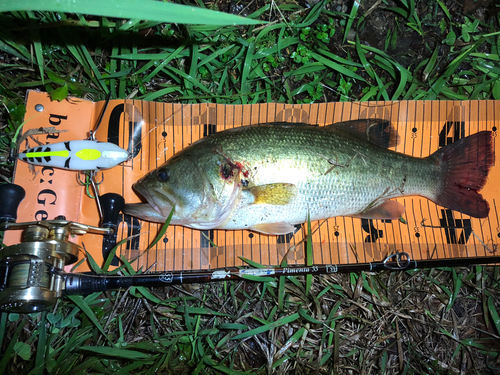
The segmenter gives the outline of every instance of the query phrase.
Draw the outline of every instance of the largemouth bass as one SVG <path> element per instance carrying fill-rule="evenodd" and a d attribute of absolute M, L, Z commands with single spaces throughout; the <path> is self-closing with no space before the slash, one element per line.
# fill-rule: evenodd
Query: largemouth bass
<path fill-rule="evenodd" d="M 201 139 L 176 154 L 164 164 L 135 183 L 133 187 L 148 203 L 126 205 L 125 213 L 148 221 L 164 222 L 175 205 L 175 210 L 171 223 L 197 229 L 251 230 L 269 234 L 285 234 L 293 231 L 293 225 L 306 222 L 309 214 L 312 221 L 339 216 L 378 219 L 399 219 L 404 212 L 404 206 L 391 198 L 416 195 L 428 198 L 437 204 L 477 218 L 488 217 L 489 205 L 478 192 L 484 185 L 494 160 L 494 154 L 491 131 L 483 131 L 453 143 L 424 158 L 417 158 L 386 149 L 397 143 L 397 134 L 386 121 L 372 119 L 349 121 L 322 127 L 302 124 L 279 123 L 244 126 L 219 132 Z"/>

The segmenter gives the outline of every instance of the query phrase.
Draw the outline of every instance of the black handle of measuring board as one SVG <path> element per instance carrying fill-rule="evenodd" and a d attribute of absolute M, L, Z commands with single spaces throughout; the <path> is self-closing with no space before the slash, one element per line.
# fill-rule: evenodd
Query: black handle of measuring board
<path fill-rule="evenodd" d="M 500 263 L 500 256 L 425 260 L 415 261 L 408 258 L 393 261 L 393 256 L 389 256 L 385 261 L 358 264 L 340 265 L 328 265 L 258 268 L 234 268 L 194 271 L 170 271 L 130 276 L 118 276 L 92 275 L 69 273 L 65 275 L 66 282 L 65 289 L 65 294 L 86 294 L 103 291 L 127 288 L 132 286 L 157 287 L 173 285 L 243 279 L 247 276 L 257 277 L 261 276 L 274 277 L 285 276 L 318 275 L 366 271 L 377 272 L 385 270 L 400 271 L 416 269 L 444 267 L 451 267 Z"/>

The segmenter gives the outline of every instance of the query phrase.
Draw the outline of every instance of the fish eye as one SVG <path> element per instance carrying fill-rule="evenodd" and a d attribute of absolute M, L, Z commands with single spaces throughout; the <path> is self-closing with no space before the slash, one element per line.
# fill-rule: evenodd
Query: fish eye
<path fill-rule="evenodd" d="M 157 179 L 161 182 L 168 182 L 168 181 L 170 177 L 170 172 L 168 168 L 164 167 L 162 168 L 160 168 L 156 173 Z"/>

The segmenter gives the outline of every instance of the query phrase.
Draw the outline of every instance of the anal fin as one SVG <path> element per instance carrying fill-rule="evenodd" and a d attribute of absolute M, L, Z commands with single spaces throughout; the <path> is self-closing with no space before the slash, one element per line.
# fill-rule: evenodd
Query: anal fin
<path fill-rule="evenodd" d="M 374 207 L 372 207 L 362 212 L 355 215 L 350 215 L 351 217 L 368 219 L 383 220 L 396 220 L 400 218 L 405 211 L 405 207 L 400 203 L 396 201 L 392 200 L 387 200 L 382 203 Z"/>
<path fill-rule="evenodd" d="M 250 230 L 266 234 L 275 235 L 282 235 L 290 233 L 294 233 L 295 229 L 294 225 L 288 223 L 281 222 L 277 223 L 257 224 L 250 228 Z"/>

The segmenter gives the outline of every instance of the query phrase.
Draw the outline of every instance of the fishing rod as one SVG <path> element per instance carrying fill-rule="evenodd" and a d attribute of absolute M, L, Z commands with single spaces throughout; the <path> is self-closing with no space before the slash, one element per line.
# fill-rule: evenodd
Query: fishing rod
<path fill-rule="evenodd" d="M 22 243 L 6 247 L 0 251 L 0 309 L 8 312 L 27 313 L 39 312 L 51 308 L 62 295 L 87 294 L 136 286 L 153 287 L 161 287 L 173 285 L 231 280 L 246 280 L 253 281 L 266 280 L 265 277 L 312 275 L 323 275 L 364 271 L 377 272 L 386 270 L 393 271 L 401 271 L 414 269 L 500 263 L 500 256 L 449 259 L 413 260 L 404 252 L 392 254 L 383 260 L 367 263 L 255 268 L 235 267 L 211 270 L 187 271 L 168 271 L 128 276 L 93 275 L 82 273 L 66 273 L 64 267 L 77 261 L 79 252 L 83 250 L 80 246 L 68 240 L 70 235 L 91 233 L 109 236 L 116 232 L 118 216 L 124 204 L 123 198 L 117 194 L 109 193 L 99 197 L 104 214 L 99 228 L 66 220 L 62 215 L 51 220 L 21 223 L 16 223 L 18 207 L 25 195 L 24 189 L 17 185 L 5 184 L 0 186 L 0 194 L 4 204 L 0 206 L 0 231 L 9 230 L 24 229 Z"/>
<path fill-rule="evenodd" d="M 130 276 L 108 276 L 104 275 L 66 274 L 66 294 L 81 294 L 85 290 L 84 294 L 124 288 L 135 286 L 158 287 L 173 285 L 231 280 L 241 280 L 260 281 L 254 277 L 269 277 L 315 275 L 323 275 L 339 273 L 347 273 L 365 271 L 369 272 L 392 271 L 400 271 L 425 268 L 448 267 L 497 263 L 500 262 L 500 256 L 450 259 L 422 260 L 411 260 L 409 254 L 402 252 L 393 254 L 381 261 L 367 263 L 347 264 L 336 264 L 305 266 L 274 267 L 262 268 L 238 268 L 234 267 L 221 269 L 193 271 L 170 271 Z"/>

